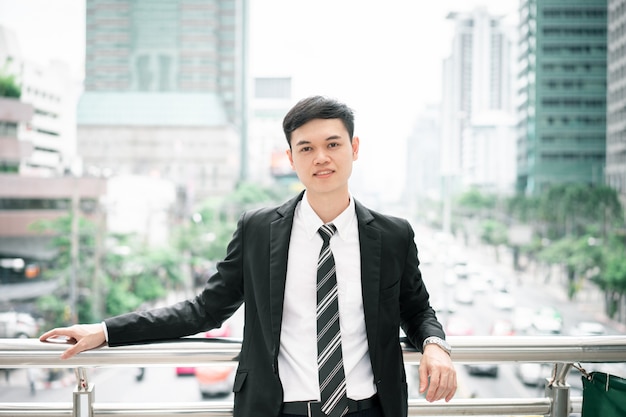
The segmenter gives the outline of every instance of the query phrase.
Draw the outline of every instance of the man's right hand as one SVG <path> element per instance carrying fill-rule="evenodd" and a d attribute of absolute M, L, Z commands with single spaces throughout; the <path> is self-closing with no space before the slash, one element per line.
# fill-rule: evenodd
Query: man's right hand
<path fill-rule="evenodd" d="M 56 341 L 65 337 L 67 343 L 73 344 L 61 354 L 61 359 L 68 359 L 81 352 L 100 347 L 106 344 L 106 340 L 102 323 L 96 324 L 83 324 L 73 325 L 69 327 L 57 328 L 48 331 L 41 335 L 39 340 L 43 342 Z"/>

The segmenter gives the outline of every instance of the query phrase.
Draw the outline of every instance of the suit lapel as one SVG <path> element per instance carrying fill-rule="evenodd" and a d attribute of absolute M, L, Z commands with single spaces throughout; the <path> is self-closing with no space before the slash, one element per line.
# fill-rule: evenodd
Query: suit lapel
<path fill-rule="evenodd" d="M 369 344 L 370 352 L 372 356 L 376 354 L 375 349 L 377 345 L 378 331 L 378 317 L 380 286 L 381 256 L 381 247 L 382 243 L 380 230 L 374 227 L 370 224 L 374 219 L 371 213 L 363 206 L 359 202 L 355 200 L 355 205 L 359 228 L 359 232 L 361 259 L 361 278 L 363 302 L 367 336 Z"/>
<path fill-rule="evenodd" d="M 269 273 L 271 321 L 272 323 L 272 335 L 274 343 L 274 355 L 278 354 L 280 334 L 282 319 L 284 301 L 288 253 L 294 214 L 297 203 L 301 200 L 303 193 L 299 195 L 278 208 L 277 211 L 279 218 L 271 223 L 270 228 L 270 237 L 269 241 L 270 247 Z"/>

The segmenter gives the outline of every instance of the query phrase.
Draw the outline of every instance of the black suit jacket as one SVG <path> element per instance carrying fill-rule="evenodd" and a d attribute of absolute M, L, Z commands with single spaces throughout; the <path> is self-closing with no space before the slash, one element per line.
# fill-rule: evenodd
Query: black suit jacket
<path fill-rule="evenodd" d="M 194 298 L 165 308 L 122 315 L 106 320 L 110 347 L 180 337 L 220 326 L 245 302 L 244 336 L 234 387 L 234 417 L 272 417 L 279 416 L 283 395 L 278 366 L 278 357 L 289 244 L 295 208 L 302 194 L 278 207 L 255 210 L 242 214 L 227 250 L 227 254 L 201 293 Z M 400 325 L 414 345 L 420 347 L 427 336 L 446 337 L 429 303 L 429 296 L 421 277 L 413 230 L 406 220 L 383 215 L 366 208 L 356 201 L 361 257 L 362 293 L 368 345 L 375 383 L 385 417 L 407 416 L 407 386 L 399 337 Z"/>

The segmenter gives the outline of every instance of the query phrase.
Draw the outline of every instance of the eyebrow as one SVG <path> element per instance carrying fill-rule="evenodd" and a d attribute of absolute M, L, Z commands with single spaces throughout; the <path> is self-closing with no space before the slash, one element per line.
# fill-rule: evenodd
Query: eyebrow
<path fill-rule="evenodd" d="M 311 142 L 311 141 L 304 139 L 303 139 L 299 141 L 293 146 L 298 146 L 310 144 Z M 329 141 L 334 140 L 341 139 L 341 136 L 339 135 L 331 135 L 325 139 L 325 141 Z"/>

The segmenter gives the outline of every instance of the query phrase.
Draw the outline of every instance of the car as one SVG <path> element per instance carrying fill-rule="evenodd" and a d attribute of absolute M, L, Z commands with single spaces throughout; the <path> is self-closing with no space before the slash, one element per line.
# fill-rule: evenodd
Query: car
<path fill-rule="evenodd" d="M 27 313 L 12 311 L 8 311 L 0 313 L 0 338 L 34 338 L 38 336 L 39 330 L 39 323 L 34 317 Z"/>
<path fill-rule="evenodd" d="M 497 364 L 489 363 L 476 363 L 466 365 L 466 369 L 470 375 L 484 375 L 494 377 L 498 376 L 499 367 Z M 505 319 L 497 319 L 490 325 L 490 336 L 511 336 L 515 334 L 513 323 L 509 320 Z"/>
<path fill-rule="evenodd" d="M 514 324 L 510 320 L 504 319 L 497 319 L 490 325 L 490 336 L 511 336 L 515 335 L 515 331 Z"/>
<path fill-rule="evenodd" d="M 236 371 L 236 365 L 232 364 L 221 365 L 201 366 L 196 368 L 195 375 L 202 398 L 208 399 L 209 398 L 223 397 L 228 395 L 232 392 Z"/>
<path fill-rule="evenodd" d="M 582 321 L 571 328 L 570 333 L 571 336 L 598 336 L 606 334 L 606 329 L 601 323 L 592 321 Z"/>
<path fill-rule="evenodd" d="M 465 284 L 463 285 L 457 285 L 454 292 L 454 299 L 457 303 L 462 304 L 469 305 L 474 303 L 474 291 L 470 285 Z"/>
<path fill-rule="evenodd" d="M 515 307 L 516 303 L 515 298 L 505 289 L 500 289 L 493 294 L 491 298 L 491 303 L 494 308 L 501 310 L 511 310 Z"/>
<path fill-rule="evenodd" d="M 469 336 L 474 334 L 474 327 L 468 319 L 463 316 L 452 316 L 447 319 L 445 326 L 445 331 L 446 335 L 451 336 Z"/>
<path fill-rule="evenodd" d="M 475 363 L 471 364 L 467 364 L 466 367 L 467 370 L 470 375 L 481 375 L 494 377 L 494 378 L 498 376 L 499 368 L 497 364 L 485 363 Z"/>
<path fill-rule="evenodd" d="M 201 395 L 203 399 L 222 397 L 229 395 L 232 391 L 236 372 L 236 364 L 227 363 L 225 364 L 218 364 L 196 367 L 194 373 Z M 222 337 L 229 337 L 231 333 L 230 328 L 226 323 L 221 328 L 206 332 L 205 336 L 209 338 Z"/>
<path fill-rule="evenodd" d="M 221 327 L 207 331 L 208 332 L 203 333 L 203 336 L 208 338 L 215 337 L 228 337 L 231 335 L 231 331 L 230 326 L 225 322 Z M 191 366 L 180 366 L 175 368 L 176 376 L 194 376 L 196 373 L 196 368 Z"/>
<path fill-rule="evenodd" d="M 532 326 L 534 312 L 532 308 L 526 307 L 515 307 L 512 312 L 512 321 L 514 329 L 517 334 L 526 334 Z"/>
<path fill-rule="evenodd" d="M 519 363 L 516 369 L 516 373 L 521 382 L 529 386 L 541 386 L 544 382 L 550 375 L 551 370 L 549 365 L 544 363 Z"/>
<path fill-rule="evenodd" d="M 532 321 L 532 334 L 537 335 L 558 335 L 562 333 L 563 321 L 562 316 L 559 311 L 552 307 L 544 307 L 539 309 L 534 313 Z"/>

